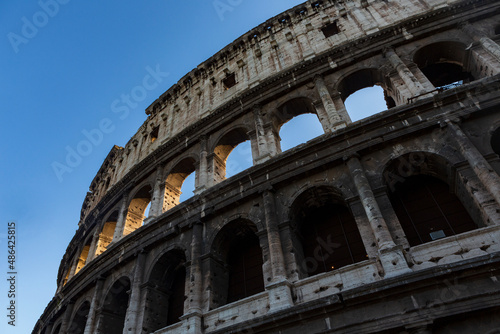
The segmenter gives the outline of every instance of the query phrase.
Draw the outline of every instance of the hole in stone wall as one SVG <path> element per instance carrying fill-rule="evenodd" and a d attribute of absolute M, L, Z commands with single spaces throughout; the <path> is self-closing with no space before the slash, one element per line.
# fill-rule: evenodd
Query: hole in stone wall
<path fill-rule="evenodd" d="M 182 192 L 179 198 L 179 203 L 181 203 L 189 199 L 194 196 L 195 184 L 195 173 L 190 173 L 192 174 L 188 175 L 184 181 L 180 190 Z"/>
<path fill-rule="evenodd" d="M 80 306 L 78 310 L 75 314 L 71 322 L 71 324 L 69 328 L 68 333 L 75 334 L 84 334 L 87 319 L 90 309 L 90 303 L 87 301 Z"/>
<path fill-rule="evenodd" d="M 423 175 L 417 175 L 409 177 L 402 182 L 395 185 L 395 191 L 390 194 L 390 199 L 395 212 L 404 231 L 410 245 L 414 246 L 432 241 L 435 232 L 441 231 L 447 237 L 473 230 L 477 228 L 477 226 L 468 213 L 456 195 L 450 192 L 449 186 L 444 182 L 431 176 Z"/>
<path fill-rule="evenodd" d="M 214 170 L 214 182 L 217 183 L 242 171 L 242 170 L 251 166 L 253 161 L 252 158 L 252 153 L 246 129 L 240 128 L 236 128 L 225 134 L 219 141 L 214 150 L 213 166 Z"/>
<path fill-rule="evenodd" d="M 146 289 L 147 297 L 147 302 L 143 327 L 144 332 L 150 333 L 175 323 L 179 322 L 179 318 L 183 315 L 184 311 L 185 287 L 186 269 L 184 264 L 186 260 L 182 251 L 174 250 L 167 253 L 160 257 L 154 266 L 147 283 L 148 288 Z"/>
<path fill-rule="evenodd" d="M 318 119 L 317 115 L 313 114 L 304 114 L 295 117 L 283 125 L 280 130 L 281 146 L 282 151 L 285 151 L 297 146 L 324 134 L 321 124 Z"/>
<path fill-rule="evenodd" d="M 500 35 L 500 25 L 498 25 L 495 29 L 494 31 L 495 35 Z"/>
<path fill-rule="evenodd" d="M 102 317 L 97 332 L 109 334 L 122 334 L 125 322 L 126 314 L 129 301 L 129 295 L 131 287 L 129 278 L 123 277 L 113 284 L 113 285 L 106 296 L 103 303 L 102 309 L 102 313 L 107 316 Z"/>
<path fill-rule="evenodd" d="M 395 106 L 394 100 L 390 97 L 386 100 L 383 88 L 376 85 L 376 86 L 364 88 L 357 91 L 350 95 L 344 102 L 346 108 L 352 121 L 357 121 L 386 110 L 391 106 Z"/>
<path fill-rule="evenodd" d="M 150 135 L 150 139 L 152 143 L 156 141 L 158 139 L 159 131 L 159 126 L 155 127 L 151 132 Z"/>
<path fill-rule="evenodd" d="M 327 25 L 321 29 L 326 38 L 330 37 L 339 33 L 340 31 L 337 25 L 337 22 L 334 22 Z"/>
<path fill-rule="evenodd" d="M 248 141 L 243 142 L 234 148 L 231 152 L 227 158 L 226 163 L 226 178 L 230 177 L 237 174 L 242 171 L 253 166 L 253 162 L 251 146 L 249 139 Z"/>
<path fill-rule="evenodd" d="M 464 44 L 456 42 L 438 42 L 423 47 L 416 52 L 414 57 L 414 61 L 431 83 L 438 89 L 445 90 L 475 80 L 468 68 L 464 68 L 464 62 L 466 58 L 466 49 Z"/>
<path fill-rule="evenodd" d="M 231 88 L 236 85 L 236 77 L 234 73 L 228 75 L 227 76 L 223 81 L 223 85 L 226 91 L 227 90 Z"/>

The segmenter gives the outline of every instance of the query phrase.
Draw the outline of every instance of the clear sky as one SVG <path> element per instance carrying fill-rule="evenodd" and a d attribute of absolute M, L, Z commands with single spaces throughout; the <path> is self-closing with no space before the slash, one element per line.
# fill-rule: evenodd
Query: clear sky
<path fill-rule="evenodd" d="M 273 16 L 302 2 L 298 0 L 215 0 L 172 1 L 166 0 L 134 1 L 89 1 L 53 0 L 31 1 L 22 0 L 0 2 L 0 93 L 2 118 L 0 137 L 0 272 L 4 278 L 0 282 L 0 333 L 28 334 L 55 292 L 58 267 L 67 247 L 77 228 L 82 203 L 92 180 L 113 145 L 124 146 L 146 118 L 144 109 L 185 74 L 238 37 Z M 7 326 L 8 289 L 7 282 L 7 225 L 11 220 L 17 223 L 17 312 L 16 327 Z M 166 75 L 123 120 L 111 111 L 113 102 L 142 82 L 149 69 L 161 69 Z M 74 150 L 85 138 L 85 132 L 98 128 L 103 118 L 112 121 L 112 130 L 88 150 L 88 154 L 59 176 L 54 171 L 54 163 L 64 164 L 69 151 Z M 244 146 L 238 154 L 247 158 Z"/>

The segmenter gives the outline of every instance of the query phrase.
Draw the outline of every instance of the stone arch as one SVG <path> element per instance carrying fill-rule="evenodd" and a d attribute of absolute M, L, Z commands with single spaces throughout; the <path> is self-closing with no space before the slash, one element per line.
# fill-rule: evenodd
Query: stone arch
<path fill-rule="evenodd" d="M 350 208 L 345 202 L 340 191 L 330 186 L 313 186 L 306 189 L 295 198 L 290 208 L 289 215 L 295 230 L 293 238 L 293 246 L 297 256 L 297 263 L 300 276 L 305 277 L 338 269 L 345 266 L 366 260 L 367 253 L 355 220 Z"/>
<path fill-rule="evenodd" d="M 61 329 L 62 325 L 62 321 L 61 321 L 56 325 L 54 325 L 54 328 L 51 333 L 48 334 L 60 334 Z"/>
<path fill-rule="evenodd" d="M 390 88 L 385 79 L 384 75 L 379 68 L 364 68 L 349 73 L 343 76 L 338 83 L 337 90 L 339 93 L 342 101 L 345 102 L 348 97 L 362 89 L 376 86 L 380 86 L 383 90 L 387 108 L 391 108 L 396 106 L 395 98 Z"/>
<path fill-rule="evenodd" d="M 272 115 L 271 119 L 272 121 L 273 129 L 276 133 L 277 145 L 277 151 L 280 152 L 282 151 L 281 143 L 282 139 L 279 135 L 283 136 L 282 132 L 283 126 L 293 119 L 306 114 L 311 114 L 316 115 L 318 122 L 322 127 L 322 135 L 325 131 L 325 129 L 329 129 L 329 124 L 322 124 L 316 108 L 313 102 L 309 97 L 301 96 L 297 96 L 281 104 Z"/>
<path fill-rule="evenodd" d="M 170 249 L 155 260 L 153 265 L 149 273 L 145 288 L 147 302 L 143 324 L 144 330 L 149 333 L 160 329 L 178 322 L 180 317 L 184 314 L 185 288 L 186 278 L 186 256 L 184 251 L 179 249 Z"/>
<path fill-rule="evenodd" d="M 131 281 L 128 276 L 123 276 L 118 279 L 108 288 L 103 301 L 99 318 L 98 333 L 115 334 L 122 334 L 125 323 L 126 314 L 129 301 L 129 291 L 131 288 Z"/>
<path fill-rule="evenodd" d="M 220 182 L 226 178 L 226 165 L 227 159 L 233 150 L 239 145 L 251 139 L 248 134 L 249 130 L 242 126 L 238 126 L 231 129 L 223 133 L 219 137 L 216 141 L 215 145 L 211 151 L 213 154 L 213 171 L 214 183 Z"/>
<path fill-rule="evenodd" d="M 184 182 L 189 175 L 194 172 L 197 173 L 197 160 L 190 156 L 188 156 L 178 160 L 167 174 L 165 185 L 165 190 L 163 206 L 163 212 L 174 207 L 180 203 L 180 195 L 182 194 L 181 189 Z"/>
<path fill-rule="evenodd" d="M 299 97 L 295 97 L 281 104 L 277 109 L 272 118 L 273 124 L 278 132 L 283 125 L 295 117 L 304 114 L 313 114 L 318 115 L 315 107 L 313 102 L 310 98 L 301 96 Z"/>
<path fill-rule="evenodd" d="M 212 279 L 210 283 L 213 295 L 212 302 L 217 306 L 221 306 L 255 294 L 264 291 L 263 262 L 262 251 L 257 233 L 257 227 L 252 221 L 240 218 L 225 225 L 219 230 L 210 247 L 210 271 Z"/>
<path fill-rule="evenodd" d="M 90 250 L 92 242 L 92 239 L 93 235 L 89 234 L 86 238 L 82 248 L 79 255 L 77 259 L 77 263 L 75 271 L 75 275 L 85 266 L 89 258 Z"/>
<path fill-rule="evenodd" d="M 413 61 L 432 84 L 437 88 L 443 90 L 454 87 L 456 85 L 466 83 L 474 80 L 472 72 L 468 67 L 467 56 L 468 58 L 468 52 L 465 44 L 457 41 L 440 41 L 422 47 L 416 51 L 413 57 Z"/>
<path fill-rule="evenodd" d="M 90 309 L 90 303 L 88 300 L 84 300 L 79 306 L 76 310 L 72 317 L 69 328 L 68 333 L 75 334 L 84 334 L 86 324 Z"/>
<path fill-rule="evenodd" d="M 384 172 L 386 183 L 388 187 L 390 201 L 410 246 L 414 246 L 449 236 L 458 234 L 478 228 L 478 226 L 462 203 L 467 203 L 454 193 L 453 181 L 451 167 L 446 159 L 439 155 L 420 152 L 412 152 L 392 160 L 387 166 Z"/>
<path fill-rule="evenodd" d="M 136 191 L 130 196 L 130 200 L 128 208 L 123 234 L 125 236 L 131 233 L 143 225 L 144 219 L 147 218 L 145 215 L 147 208 L 151 202 L 152 198 L 152 188 L 151 184 L 147 183 L 136 188 Z"/>
<path fill-rule="evenodd" d="M 95 253 L 95 258 L 101 254 L 107 249 L 107 246 L 112 242 L 117 223 L 119 214 L 119 209 L 115 209 L 109 214 L 106 217 L 103 221 L 104 222 L 101 229 L 97 242 Z"/>

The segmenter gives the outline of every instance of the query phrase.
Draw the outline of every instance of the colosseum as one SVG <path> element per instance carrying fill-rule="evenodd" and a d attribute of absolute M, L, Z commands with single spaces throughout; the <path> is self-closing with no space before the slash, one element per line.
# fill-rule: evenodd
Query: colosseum
<path fill-rule="evenodd" d="M 147 119 L 124 147 L 114 146 L 99 169 L 84 200 L 77 231 L 64 254 L 57 276 L 58 289 L 34 328 L 32 334 L 259 333 L 402 333 L 500 333 L 500 109 L 500 0 L 325 0 L 305 2 L 254 28 L 184 76 L 146 109 Z M 286 122 L 302 114 L 315 114 L 325 133 L 305 143 L 282 153 L 279 130 Z M 358 90 L 376 85 L 383 89 L 387 110 L 353 122 L 343 101 Z M 252 167 L 226 179 L 226 160 L 234 148 L 245 141 L 251 142 Z M 195 174 L 195 196 L 180 202 L 181 186 L 188 175 Z"/>

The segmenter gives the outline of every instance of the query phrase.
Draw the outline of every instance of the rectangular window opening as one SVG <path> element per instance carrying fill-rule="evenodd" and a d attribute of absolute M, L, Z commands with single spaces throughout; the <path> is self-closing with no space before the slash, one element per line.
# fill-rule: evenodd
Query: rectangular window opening
<path fill-rule="evenodd" d="M 151 142 L 151 143 L 155 142 L 158 138 L 159 132 L 159 126 L 158 126 L 154 128 L 150 134 Z"/>
<path fill-rule="evenodd" d="M 340 31 L 337 25 L 337 22 L 333 22 L 325 26 L 321 29 L 326 38 L 330 37 L 339 33 Z"/>
<path fill-rule="evenodd" d="M 226 75 L 228 76 L 223 80 L 223 82 L 224 88 L 227 90 L 236 85 L 236 80 L 234 72 L 233 74 Z"/>

